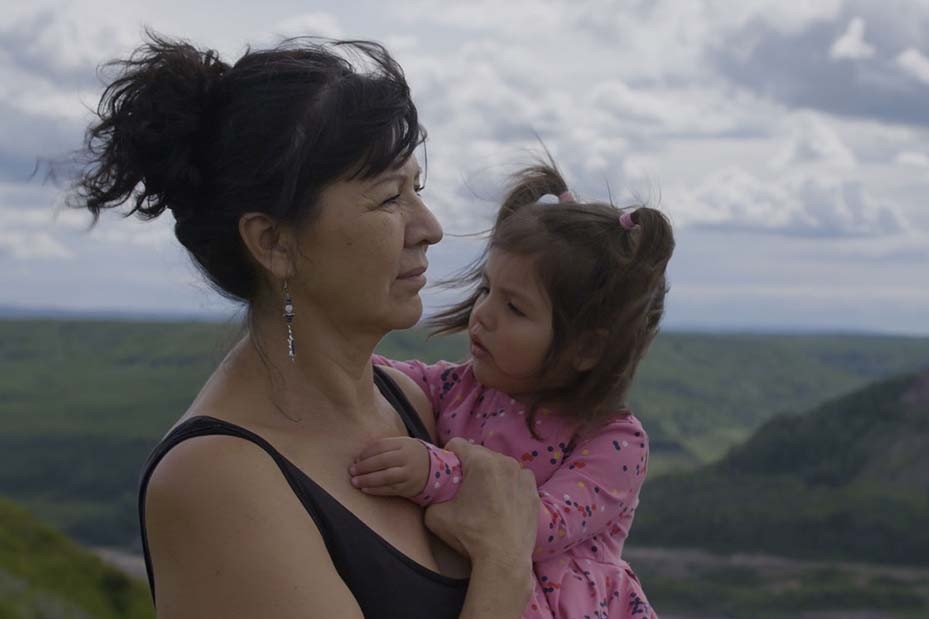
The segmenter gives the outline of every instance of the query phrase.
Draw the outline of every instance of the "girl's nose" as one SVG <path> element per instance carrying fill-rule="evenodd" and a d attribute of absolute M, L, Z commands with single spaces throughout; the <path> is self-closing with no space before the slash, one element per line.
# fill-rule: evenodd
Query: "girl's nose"
<path fill-rule="evenodd" d="M 473 308 L 472 313 L 475 322 L 481 330 L 489 331 L 493 331 L 494 321 L 490 305 L 487 301 L 487 297 L 486 295 L 482 298 L 478 299 Z"/>

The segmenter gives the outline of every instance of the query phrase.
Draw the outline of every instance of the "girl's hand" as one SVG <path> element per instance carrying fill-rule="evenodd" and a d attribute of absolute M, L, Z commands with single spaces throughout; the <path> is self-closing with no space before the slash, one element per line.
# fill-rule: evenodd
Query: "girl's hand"
<path fill-rule="evenodd" d="M 425 487 L 429 471 L 430 462 L 427 448 L 417 439 L 406 437 L 390 437 L 375 441 L 367 446 L 356 458 L 354 463 L 349 467 L 352 485 L 367 494 L 381 496 L 399 496 L 409 498 L 418 495 Z"/>

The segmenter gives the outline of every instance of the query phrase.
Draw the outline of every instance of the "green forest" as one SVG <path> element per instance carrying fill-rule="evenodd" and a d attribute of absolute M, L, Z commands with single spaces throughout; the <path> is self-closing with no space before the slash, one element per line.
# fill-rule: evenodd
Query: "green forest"
<path fill-rule="evenodd" d="M 636 538 L 639 542 L 673 546 L 693 544 L 726 552 L 760 551 L 809 558 L 829 558 L 929 566 L 929 398 L 929 370 L 880 382 L 829 402 L 806 414 L 779 416 L 768 421 L 748 441 L 730 451 L 723 460 L 692 472 L 662 477 L 649 482 L 636 523 Z"/>
<path fill-rule="evenodd" d="M 929 566 L 929 357 L 929 339 L 885 336 L 666 333 L 659 336 L 638 372 L 630 403 L 652 437 L 651 469 L 628 547 L 701 548 L 712 553 L 759 552 L 805 560 L 863 561 L 884 564 Z M 17 503 L 0 502 L 0 617 L 87 617 L 147 616 L 147 587 L 106 566 L 76 545 L 113 547 L 139 552 L 136 495 L 137 476 L 150 450 L 187 406 L 242 330 L 237 324 L 124 322 L 99 320 L 2 320 L 0 328 L 0 495 Z M 783 611 L 816 607 L 815 594 L 752 586 L 744 579 L 764 581 L 767 576 L 718 566 L 694 571 L 690 578 L 669 578 L 665 564 L 643 560 L 642 576 L 668 608 L 699 610 L 713 591 L 719 608 L 744 609 L 770 606 Z M 929 589 L 929 580 L 915 587 L 808 568 L 837 597 L 852 601 L 868 594 L 869 606 L 921 613 L 929 602 L 917 592 Z M 461 359 L 466 345 L 461 337 L 427 339 L 422 330 L 390 334 L 378 351 L 392 358 Z"/>
<path fill-rule="evenodd" d="M 62 534 L 39 522 L 23 509 L 8 501 L 0 499 L 0 619 L 79 619 L 92 617 L 96 619 L 148 618 L 154 616 L 147 584 L 131 579 L 121 572 L 109 566 Z"/>

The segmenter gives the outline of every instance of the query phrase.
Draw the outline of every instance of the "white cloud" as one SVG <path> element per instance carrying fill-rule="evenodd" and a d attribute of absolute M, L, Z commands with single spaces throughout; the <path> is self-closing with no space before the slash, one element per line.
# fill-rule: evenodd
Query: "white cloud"
<path fill-rule="evenodd" d="M 853 152 L 842 140 L 834 129 L 819 115 L 808 113 L 800 113 L 788 117 L 785 123 L 789 135 L 773 162 L 776 167 L 783 168 L 816 163 L 839 168 L 854 168 L 857 164 L 856 158 Z"/>
<path fill-rule="evenodd" d="M 821 253 L 799 257 L 791 266 L 798 290 L 820 287 L 826 295 L 836 278 L 809 269 L 823 260 L 836 259 L 836 274 L 851 274 L 878 261 L 892 261 L 914 271 L 926 267 L 926 254 L 917 251 L 929 228 L 929 215 L 920 214 L 929 183 L 922 172 L 929 163 L 924 105 L 926 86 L 918 71 L 924 68 L 929 10 L 866 8 L 866 0 L 800 2 L 661 0 L 622 3 L 611 0 L 537 1 L 448 3 L 439 10 L 432 1 L 325 3 L 303 6 L 295 0 L 233 5 L 221 24 L 205 6 L 175 1 L 144 4 L 138 0 L 62 0 L 45 12 L 46 26 L 22 2 L 7 22 L 34 37 L 18 47 L 0 45 L 0 132 L 12 136 L 0 154 L 0 166 L 30 168 L 35 155 L 67 150 L 72 129 L 83 127 L 81 99 L 94 104 L 92 66 L 115 55 L 122 42 L 104 46 L 96 37 L 117 24 L 132 48 L 140 42 L 141 23 L 222 51 L 230 63 L 249 41 L 259 47 L 272 41 L 270 34 L 369 37 L 384 41 L 403 65 L 430 136 L 427 199 L 449 232 L 473 232 L 488 225 L 506 175 L 539 151 L 534 132 L 543 138 L 580 197 L 605 198 L 608 182 L 617 201 L 659 193 L 682 233 L 681 256 L 693 239 L 726 239 L 712 246 L 720 262 L 732 261 L 731 244 L 743 242 L 751 253 L 763 237 L 766 263 L 778 262 L 806 245 Z M 33 211 L 10 218 L 2 250 L 9 266 L 31 269 L 26 244 L 56 256 L 49 239 L 74 254 L 73 260 L 40 261 L 50 281 L 83 281 L 101 255 L 108 267 L 134 270 L 122 280 L 95 271 L 93 299 L 129 299 L 115 289 L 135 278 L 139 260 L 168 280 L 178 272 L 153 265 L 172 248 L 186 266 L 186 259 L 173 236 L 170 214 L 154 222 L 123 221 L 110 212 L 88 233 L 86 212 L 60 212 L 56 218 Z M 446 242 L 430 251 L 437 265 L 461 266 L 464 255 L 446 253 Z M 41 194 L 6 202 L 0 185 L 0 205 L 44 210 Z M 750 281 L 777 289 L 770 273 L 753 263 Z M 695 271 L 716 272 L 709 251 L 691 262 Z M 746 60 L 728 72 L 719 57 Z M 152 299 L 139 288 L 130 302 Z M 160 291 L 159 307 L 170 305 L 169 293 Z M 712 315 L 726 321 L 725 302 Z M 848 296 L 861 289 L 848 279 Z M 72 66 L 59 57 L 70 53 Z"/>
<path fill-rule="evenodd" d="M 114 244 L 120 244 L 135 248 L 142 248 L 149 249 L 170 247 L 178 244 L 174 234 L 172 216 L 165 214 L 157 219 L 150 221 L 144 221 L 134 218 L 113 218 L 103 219 L 87 234 L 91 240 Z"/>
<path fill-rule="evenodd" d="M 830 48 L 829 53 L 830 57 L 834 59 L 854 59 L 869 58 L 873 56 L 875 52 L 875 47 L 864 40 L 865 21 L 859 17 L 855 17 L 849 24 L 846 31 L 840 38 L 836 39 Z"/>
<path fill-rule="evenodd" d="M 834 19 L 840 13 L 845 0 L 818 0 L 814 2 L 785 2 L 781 0 L 757 0 L 753 2 L 741 2 L 736 0 L 731 2 L 719 3 L 717 8 L 721 12 L 732 12 L 734 16 L 726 19 L 743 24 L 751 20 L 761 20 L 783 34 L 793 34 L 803 31 L 815 22 L 822 22 Z"/>
<path fill-rule="evenodd" d="M 929 154 L 921 152 L 908 151 L 904 151 L 897 154 L 894 161 L 898 164 L 923 168 L 929 167 Z"/>
<path fill-rule="evenodd" d="M 47 230 L 50 218 L 49 213 L 35 208 L 19 208 L 0 205 L 0 256 L 6 254 L 18 260 L 47 259 L 68 259 L 74 255 L 51 231 Z"/>
<path fill-rule="evenodd" d="M 59 260 L 73 257 L 73 253 L 50 234 L 46 232 L 24 232 L 2 230 L 0 234 L 0 256 L 7 253 L 17 260 L 54 259 Z"/>
<path fill-rule="evenodd" d="M 87 9 L 74 2 L 58 2 L 37 9 L 35 12 L 7 22 L 5 27 L 0 28 L 0 38 L 12 60 L 19 64 L 55 77 L 78 78 L 93 79 L 93 69 L 103 61 L 113 57 L 137 45 L 139 30 L 127 29 L 110 9 L 88 14 Z"/>
<path fill-rule="evenodd" d="M 513 0 L 503 3 L 492 0 L 474 0 L 467 2 L 450 2 L 438 9 L 435 3 L 428 0 L 412 0 L 399 10 L 402 17 L 418 20 L 426 20 L 433 23 L 461 29 L 477 31 L 482 33 L 495 32 L 504 33 L 510 36 L 530 38 L 551 34 L 571 22 L 573 14 L 583 10 L 579 3 L 572 6 L 555 0 Z"/>
<path fill-rule="evenodd" d="M 338 39 L 344 37 L 344 31 L 335 15 L 324 12 L 310 12 L 294 16 L 281 21 L 273 29 L 274 34 L 283 37 L 291 37 L 311 35 Z"/>
<path fill-rule="evenodd" d="M 899 67 L 912 77 L 929 84 L 929 59 L 918 50 L 911 47 L 898 55 L 896 61 Z"/>
<path fill-rule="evenodd" d="M 790 236 L 835 238 L 856 237 L 879 237 L 900 234 L 907 230 L 907 222 L 897 206 L 874 197 L 859 182 L 833 177 L 810 175 L 789 175 L 763 180 L 741 168 L 732 167 L 715 174 L 694 190 L 684 195 L 673 211 L 677 221 L 696 227 L 761 232 Z"/>

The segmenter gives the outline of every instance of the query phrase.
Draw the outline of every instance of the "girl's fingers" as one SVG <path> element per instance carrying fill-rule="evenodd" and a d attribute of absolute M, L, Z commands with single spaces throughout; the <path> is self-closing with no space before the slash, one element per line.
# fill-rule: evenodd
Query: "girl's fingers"
<path fill-rule="evenodd" d="M 356 457 L 356 462 L 382 453 L 400 450 L 402 448 L 404 437 L 390 437 L 379 439 L 367 445 Z"/>
<path fill-rule="evenodd" d="M 358 488 L 374 488 L 388 486 L 405 482 L 408 477 L 406 470 L 398 467 L 394 467 L 388 469 L 374 472 L 362 475 L 353 476 L 351 480 L 352 485 Z"/>
<path fill-rule="evenodd" d="M 377 487 L 366 488 L 361 488 L 362 492 L 369 495 L 380 496 L 405 496 L 405 492 L 400 485 L 392 484 L 392 485 Z"/>
<path fill-rule="evenodd" d="M 350 475 L 357 476 L 401 466 L 404 464 L 404 453 L 399 450 L 380 453 L 360 460 L 349 467 Z"/>

